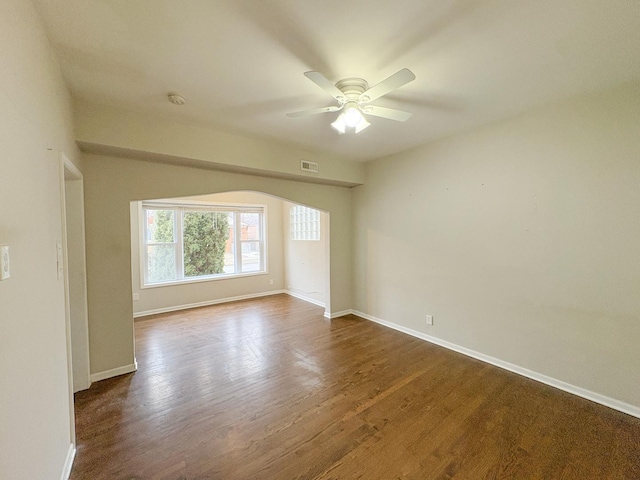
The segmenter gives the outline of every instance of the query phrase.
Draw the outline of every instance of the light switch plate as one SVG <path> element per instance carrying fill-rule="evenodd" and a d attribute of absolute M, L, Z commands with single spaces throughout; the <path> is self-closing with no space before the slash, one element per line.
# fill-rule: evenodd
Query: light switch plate
<path fill-rule="evenodd" d="M 0 280 L 7 280 L 10 276 L 10 265 L 9 246 L 3 245 L 0 248 Z"/>

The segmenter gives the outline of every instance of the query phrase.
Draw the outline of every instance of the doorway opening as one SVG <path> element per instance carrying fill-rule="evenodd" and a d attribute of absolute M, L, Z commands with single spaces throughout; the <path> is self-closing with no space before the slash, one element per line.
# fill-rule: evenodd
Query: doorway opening
<path fill-rule="evenodd" d="M 58 271 L 64 281 L 66 334 L 67 338 L 67 364 L 69 383 L 70 436 L 75 449 L 74 393 L 86 389 L 91 385 L 90 376 L 87 297 L 86 273 L 83 176 L 66 155 L 60 153 L 59 167 L 60 173 L 61 221 L 62 240 L 58 245 Z"/>

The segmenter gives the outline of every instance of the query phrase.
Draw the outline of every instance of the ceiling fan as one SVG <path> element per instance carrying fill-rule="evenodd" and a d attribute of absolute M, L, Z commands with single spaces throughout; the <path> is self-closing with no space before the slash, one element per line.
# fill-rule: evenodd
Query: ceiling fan
<path fill-rule="evenodd" d="M 395 109 L 369 104 L 373 101 L 414 80 L 415 76 L 409 69 L 404 68 L 389 77 L 371 88 L 363 78 L 351 77 L 340 80 L 335 85 L 319 72 L 310 71 L 303 74 L 324 90 L 336 100 L 339 104 L 325 107 L 286 114 L 290 117 L 297 117 L 322 113 L 343 111 L 331 125 L 340 134 L 351 132 L 358 133 L 370 125 L 364 115 L 370 115 L 403 122 L 410 118 L 411 113 Z"/>

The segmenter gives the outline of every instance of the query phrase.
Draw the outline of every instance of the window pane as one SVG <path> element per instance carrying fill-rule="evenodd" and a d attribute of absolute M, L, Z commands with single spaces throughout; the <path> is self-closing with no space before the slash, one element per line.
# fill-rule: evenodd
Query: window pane
<path fill-rule="evenodd" d="M 205 279 L 218 276 L 249 274 L 263 271 L 266 262 L 264 248 L 264 213 L 258 205 L 249 210 L 245 207 L 225 206 L 219 209 L 214 205 L 168 205 L 156 206 L 150 203 L 143 205 L 141 222 L 143 223 L 143 244 L 146 249 L 146 262 L 144 276 L 145 284 L 169 283 Z"/>
<path fill-rule="evenodd" d="M 193 277 L 225 273 L 226 248 L 229 237 L 229 218 L 231 214 L 227 212 L 185 212 L 183 218 L 183 235 L 184 273 L 185 277 Z"/>
<path fill-rule="evenodd" d="M 175 245 L 169 244 L 167 245 L 153 245 L 147 246 L 148 271 L 147 280 L 148 283 L 155 283 L 174 280 L 176 279 L 176 264 Z"/>
<path fill-rule="evenodd" d="M 172 243 L 175 241 L 174 232 L 174 210 L 146 210 L 146 225 L 147 243 Z"/>
<path fill-rule="evenodd" d="M 242 235 L 241 240 L 260 240 L 260 214 L 256 213 L 241 213 L 241 229 Z"/>
<path fill-rule="evenodd" d="M 260 251 L 260 241 L 244 241 L 241 243 L 242 249 L 242 272 L 252 272 L 261 270 Z"/>

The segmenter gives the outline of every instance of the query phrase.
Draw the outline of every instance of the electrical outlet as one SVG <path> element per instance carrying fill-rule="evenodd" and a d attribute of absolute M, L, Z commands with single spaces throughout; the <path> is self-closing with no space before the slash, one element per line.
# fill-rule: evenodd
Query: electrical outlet
<path fill-rule="evenodd" d="M 133 293 L 133 301 L 139 301 L 139 293 Z"/>
<path fill-rule="evenodd" d="M 274 280 L 272 279 L 270 279 L 270 285 L 273 285 L 274 284 Z"/>
<path fill-rule="evenodd" d="M 433 316 L 431 315 L 426 315 L 426 324 L 429 325 L 433 325 Z"/>
<path fill-rule="evenodd" d="M 10 278 L 10 263 L 9 250 L 9 246 L 2 245 L 0 248 L 0 280 L 4 280 Z"/>

